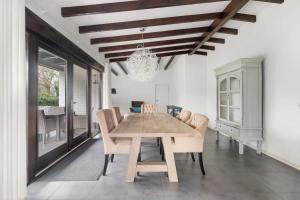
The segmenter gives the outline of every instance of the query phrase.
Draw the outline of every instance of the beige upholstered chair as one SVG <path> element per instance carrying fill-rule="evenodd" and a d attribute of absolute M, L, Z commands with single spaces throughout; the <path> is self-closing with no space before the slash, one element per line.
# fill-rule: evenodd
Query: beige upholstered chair
<path fill-rule="evenodd" d="M 123 116 L 121 114 L 119 107 L 112 107 L 111 109 L 113 114 L 113 118 L 114 120 L 115 126 L 119 125 L 119 123 L 123 120 Z"/>
<path fill-rule="evenodd" d="M 100 127 L 103 140 L 104 151 L 105 155 L 105 159 L 104 166 L 102 174 L 105 176 L 108 163 L 109 156 L 111 153 L 111 161 L 113 161 L 113 155 L 116 154 L 129 154 L 130 149 L 132 140 L 129 138 L 115 139 L 113 140 L 109 135 L 111 132 L 115 127 L 115 125 L 111 109 L 104 109 L 97 112 L 97 117 Z"/>
<path fill-rule="evenodd" d="M 38 110 L 38 131 L 42 136 L 42 144 L 46 144 L 46 137 L 49 137 L 50 132 L 54 131 L 58 131 L 56 129 L 56 123 L 55 119 L 51 118 L 46 118 L 44 111 L 45 110 Z"/>
<path fill-rule="evenodd" d="M 144 113 L 148 114 L 157 112 L 157 106 L 154 104 L 142 104 L 142 113 Z"/>
<path fill-rule="evenodd" d="M 204 138 L 208 124 L 209 119 L 205 116 L 201 114 L 192 114 L 191 118 L 187 121 L 187 124 L 196 129 L 199 133 L 192 137 L 177 137 L 173 139 L 173 152 L 176 153 L 191 153 L 191 154 L 194 161 L 194 155 L 192 154 L 193 152 L 197 152 L 199 157 L 199 161 L 201 169 L 203 175 L 205 175 L 205 171 L 204 168 L 202 155 L 204 142 Z"/>
<path fill-rule="evenodd" d="M 186 110 L 182 110 L 176 117 L 178 119 L 184 122 L 186 122 L 190 119 L 191 115 L 191 112 Z"/>

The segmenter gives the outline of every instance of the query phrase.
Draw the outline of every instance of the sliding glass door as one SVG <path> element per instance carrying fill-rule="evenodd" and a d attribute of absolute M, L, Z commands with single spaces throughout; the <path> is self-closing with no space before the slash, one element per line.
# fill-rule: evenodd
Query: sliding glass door
<path fill-rule="evenodd" d="M 96 111 L 101 108 L 100 100 L 101 96 L 101 72 L 90 68 L 86 65 L 62 52 L 59 49 L 53 48 L 30 34 L 28 41 L 28 102 L 28 163 L 29 179 L 31 180 L 42 171 L 67 153 L 99 132 L 99 125 L 97 124 Z M 93 90 L 93 95 L 90 91 Z"/>
<path fill-rule="evenodd" d="M 74 63 L 73 68 L 73 92 L 72 97 L 73 95 L 72 104 L 72 116 L 73 126 L 72 133 L 73 139 L 74 141 L 78 140 L 82 140 L 86 138 L 87 138 L 88 132 L 88 70 L 85 68 Z"/>
<path fill-rule="evenodd" d="M 92 69 L 91 72 L 91 136 L 93 137 L 100 133 L 100 129 L 98 121 L 96 115 L 97 111 L 101 109 L 101 104 L 102 90 L 101 92 L 102 84 L 102 77 L 100 72 L 96 70 Z"/>
<path fill-rule="evenodd" d="M 37 79 L 38 79 L 37 96 L 38 107 L 37 112 L 37 132 L 36 132 L 38 140 L 38 157 L 44 156 L 67 143 L 66 110 L 66 75 L 67 61 L 56 54 L 45 49 L 39 46 L 38 50 Z"/>

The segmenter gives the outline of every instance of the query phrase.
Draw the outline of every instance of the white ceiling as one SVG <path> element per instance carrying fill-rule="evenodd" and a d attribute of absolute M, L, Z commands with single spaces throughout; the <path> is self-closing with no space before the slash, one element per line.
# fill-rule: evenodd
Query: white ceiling
<path fill-rule="evenodd" d="M 88 44 L 91 38 L 115 36 L 139 33 L 139 28 L 121 30 L 98 32 L 83 34 L 79 34 L 78 27 L 84 25 L 88 25 L 108 23 L 139 20 L 155 18 L 160 18 L 177 16 L 198 14 L 214 12 L 221 12 L 226 7 L 229 2 L 223 2 L 199 4 L 152 9 L 110 13 L 102 14 L 79 16 L 65 18 L 61 17 L 61 7 L 65 7 L 74 6 L 96 4 L 129 1 L 127 0 L 29 0 L 34 4 L 35 4 L 47 14 L 61 21 L 62 25 L 66 24 L 66 27 L 72 27 L 72 30 L 76 31 L 72 33 L 78 40 L 83 41 Z M 146 32 L 154 32 L 197 27 L 209 26 L 212 21 L 203 21 L 201 22 L 185 23 L 159 26 L 147 27 Z M 259 21 L 259 13 L 270 4 L 266 3 L 256 2 L 250 1 L 239 13 L 253 14 L 257 15 Z M 198 36 L 201 36 L 202 32 L 198 34 L 194 34 L 170 37 L 157 38 L 144 40 L 146 42 L 182 38 L 186 38 Z M 239 28 L 242 26 L 255 26 L 255 24 L 230 20 L 225 26 L 231 28 Z M 97 52 L 98 47 L 105 46 L 112 46 L 124 44 L 128 44 L 140 42 L 141 41 L 125 41 L 127 42 L 109 43 L 94 45 L 90 48 Z M 225 39 L 232 36 L 225 34 L 218 33 L 213 37 L 220 37 Z M 227 45 L 225 44 L 221 44 L 211 43 L 210 45 L 216 46 L 216 51 L 218 45 Z M 152 47 L 156 49 L 160 47 Z M 182 43 L 177 45 L 183 45 Z M 213 53 L 211 50 L 209 53 Z"/>

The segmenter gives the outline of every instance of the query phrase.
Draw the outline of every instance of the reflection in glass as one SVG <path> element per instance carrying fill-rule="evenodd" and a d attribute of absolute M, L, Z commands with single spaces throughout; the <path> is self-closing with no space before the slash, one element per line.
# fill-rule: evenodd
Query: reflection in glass
<path fill-rule="evenodd" d="M 227 107 L 221 107 L 220 110 L 220 118 L 226 120 L 228 120 L 228 111 Z"/>
<path fill-rule="evenodd" d="M 99 71 L 93 69 L 91 79 L 92 77 L 91 86 L 91 130 L 92 136 L 93 136 L 97 135 L 100 131 L 100 128 L 97 119 L 96 115 L 97 111 L 101 109 L 101 79 L 100 72 L 97 72 Z"/>
<path fill-rule="evenodd" d="M 38 111 L 37 115 L 38 121 L 38 155 L 39 157 L 49 152 L 63 144 L 67 142 L 65 116 L 66 118 L 65 105 L 65 70 L 67 62 L 62 58 L 44 49 L 40 48 L 38 50 Z"/>
<path fill-rule="evenodd" d="M 224 79 L 220 84 L 220 91 L 227 91 L 227 81 L 226 80 L 228 79 Z"/>
<path fill-rule="evenodd" d="M 87 106 L 87 82 L 88 78 L 87 74 L 87 70 L 77 65 L 74 65 L 73 78 L 73 138 L 75 138 L 87 132 L 88 130 L 88 125 Z"/>
<path fill-rule="evenodd" d="M 239 79 L 235 78 L 236 77 L 231 77 L 230 80 L 230 90 L 233 91 L 238 91 L 240 88 L 240 83 Z"/>
<path fill-rule="evenodd" d="M 230 114 L 229 112 L 230 116 L 230 121 L 232 121 L 238 123 L 240 122 L 240 109 L 236 109 L 230 108 Z"/>

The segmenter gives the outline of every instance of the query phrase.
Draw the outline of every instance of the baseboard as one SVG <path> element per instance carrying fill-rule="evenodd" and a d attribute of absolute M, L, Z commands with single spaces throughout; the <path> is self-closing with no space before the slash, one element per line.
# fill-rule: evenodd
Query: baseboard
<path fill-rule="evenodd" d="M 262 153 L 284 164 L 296 169 L 300 171 L 300 166 L 296 164 L 290 162 L 285 159 L 282 158 L 264 149 L 263 148 Z M 248 143 L 247 143 L 244 145 L 256 151 L 256 146 L 252 144 Z M 221 133 L 219 133 L 226 137 L 228 137 L 228 136 Z M 216 131 L 214 128 L 210 128 L 211 130 Z"/>

